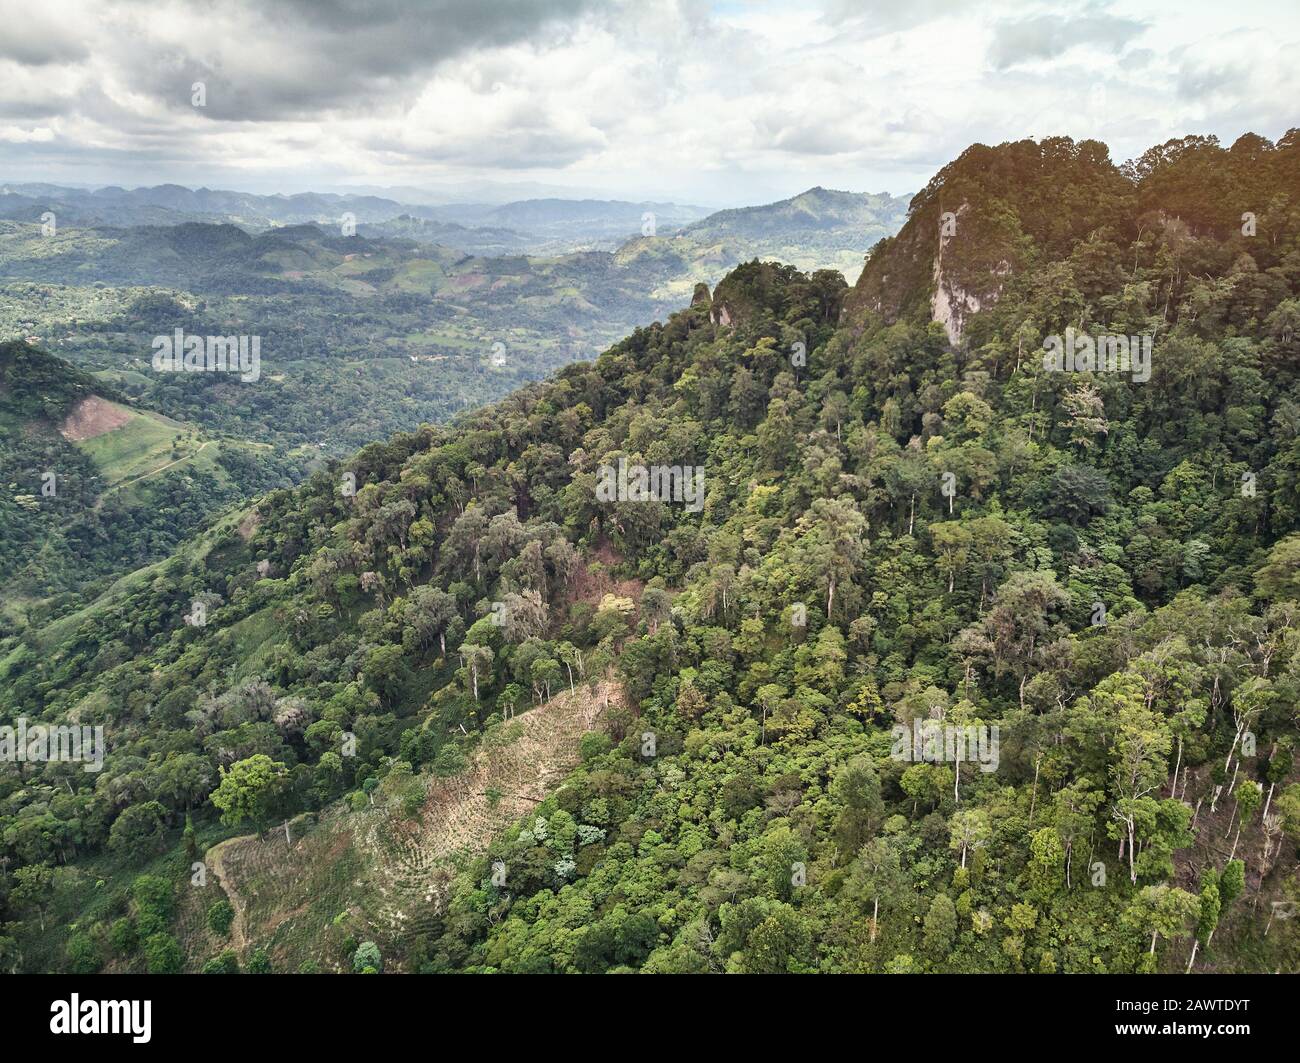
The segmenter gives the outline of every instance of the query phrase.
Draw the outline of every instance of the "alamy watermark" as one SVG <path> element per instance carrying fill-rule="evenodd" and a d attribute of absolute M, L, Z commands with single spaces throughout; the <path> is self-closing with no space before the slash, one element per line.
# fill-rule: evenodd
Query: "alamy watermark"
<path fill-rule="evenodd" d="M 977 762 L 982 772 L 991 772 L 997 769 L 1000 759 L 999 726 L 945 724 L 938 720 L 916 718 L 909 729 L 905 724 L 897 724 L 892 728 L 893 744 L 890 755 L 892 759 L 915 763 L 950 763 Z"/>
<path fill-rule="evenodd" d="M 1127 336 L 1115 334 L 1103 334 L 1095 337 L 1068 326 L 1064 336 L 1050 335 L 1043 342 L 1043 369 L 1049 372 L 1131 373 L 1133 382 L 1146 382 L 1150 379 L 1153 339 L 1150 334 Z"/>
<path fill-rule="evenodd" d="M 242 382 L 256 382 L 260 377 L 260 336 L 211 336 L 187 335 L 178 327 L 172 336 L 157 336 L 152 342 L 154 370 L 160 372 L 219 372 L 238 373 Z"/>
<path fill-rule="evenodd" d="M 683 502 L 687 512 L 696 513 L 702 511 L 704 500 L 704 466 L 628 465 L 626 458 L 620 457 L 617 467 L 602 464 L 597 471 L 596 500 L 603 503 L 622 502 Z"/>
<path fill-rule="evenodd" d="M 142 1044 L 151 1041 L 151 1000 L 82 1000 L 78 993 L 71 993 L 69 999 L 56 999 L 50 1006 L 51 1016 L 49 1027 L 51 1034 L 90 1034 L 131 1035 L 133 1043 Z"/>
<path fill-rule="evenodd" d="M 0 762 L 17 763 L 82 762 L 86 772 L 97 772 L 103 769 L 105 751 L 104 726 L 55 726 L 39 724 L 29 727 L 26 717 L 18 717 L 17 726 L 0 725 Z"/>

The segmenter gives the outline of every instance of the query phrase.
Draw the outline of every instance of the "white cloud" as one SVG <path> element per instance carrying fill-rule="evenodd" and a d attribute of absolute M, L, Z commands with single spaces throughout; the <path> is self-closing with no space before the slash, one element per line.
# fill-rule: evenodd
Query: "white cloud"
<path fill-rule="evenodd" d="M 52 141 L 54 137 L 53 130 L 47 127 L 21 128 L 12 126 L 8 127 L 0 126 L 0 141 L 10 143 L 44 143 Z"/>
<path fill-rule="evenodd" d="M 826 0 L 817 8 L 801 2 L 669 0 L 394 0 L 209 4 L 206 0 L 47 0 L 34 15 L 31 0 L 0 0 L 0 24 L 19 28 L 0 41 L 0 178 L 138 184 L 168 181 L 291 191 L 353 184 L 414 185 L 477 178 L 541 181 L 620 195 L 723 205 L 786 196 L 812 184 L 898 192 L 915 189 L 968 144 L 1063 133 L 1105 139 L 1118 159 L 1185 132 L 1216 133 L 1228 141 L 1248 128 L 1274 138 L 1292 123 L 1297 77 L 1290 62 L 1300 30 L 1289 2 L 1240 3 L 1227 10 L 1209 0 L 1133 0 L 1040 4 L 996 0 L 978 9 L 948 0 Z M 207 107 L 190 106 L 191 84 L 205 81 Z"/>

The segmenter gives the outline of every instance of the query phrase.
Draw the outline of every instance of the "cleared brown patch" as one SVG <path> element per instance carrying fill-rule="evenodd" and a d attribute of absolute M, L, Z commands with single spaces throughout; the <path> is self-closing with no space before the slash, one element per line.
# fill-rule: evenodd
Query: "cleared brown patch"
<path fill-rule="evenodd" d="M 492 839 L 535 809 L 579 761 L 579 742 L 586 732 L 601 729 L 612 705 L 622 703 L 622 691 L 609 679 L 561 693 L 548 702 L 499 725 L 483 738 L 464 773 L 448 779 L 425 774 L 413 780 L 425 789 L 419 812 L 408 817 L 399 796 L 381 785 L 372 805 L 352 812 L 344 801 L 323 812 L 315 828 L 294 830 L 289 845 L 278 827 L 269 828 L 265 836 L 249 835 L 215 845 L 204 858 L 237 913 L 228 946 L 243 953 L 255 946 L 267 948 L 276 970 L 294 970 L 308 958 L 326 970 L 343 970 L 350 958 L 338 956 L 337 944 L 345 937 L 379 942 L 387 970 L 403 970 L 406 949 L 415 935 L 429 932 L 443 909 L 457 868 L 488 849 Z"/>
<path fill-rule="evenodd" d="M 448 279 L 448 288 L 454 291 L 469 291 L 490 285 L 490 280 L 486 275 L 478 273 L 466 273 Z"/>
<path fill-rule="evenodd" d="M 78 442 L 94 438 L 121 427 L 132 419 L 132 412 L 97 396 L 90 396 L 80 402 L 67 417 L 59 431 L 68 442 Z"/>
<path fill-rule="evenodd" d="M 256 530 L 260 523 L 260 516 L 257 510 L 253 509 L 248 514 L 239 524 L 237 528 L 237 532 L 243 541 L 248 542 Z"/>
<path fill-rule="evenodd" d="M 483 741 L 467 773 L 448 779 L 432 779 L 421 819 L 409 824 L 422 849 L 432 856 L 460 851 L 475 853 L 485 851 L 494 835 L 541 803 L 562 776 L 577 763 L 576 750 L 581 735 L 599 727 L 611 701 L 621 702 L 622 692 L 611 680 L 560 693 L 541 707 L 521 714 L 502 724 L 498 734 Z"/>
<path fill-rule="evenodd" d="M 644 581 L 635 578 L 618 580 L 611 575 L 612 568 L 621 563 L 622 559 L 607 540 L 602 540 L 591 553 L 590 560 L 602 562 L 603 571 L 593 574 L 585 564 L 579 567 L 569 588 L 568 601 L 584 601 L 597 606 L 605 594 L 610 593 L 620 597 L 631 598 L 638 607 L 645 587 Z"/>

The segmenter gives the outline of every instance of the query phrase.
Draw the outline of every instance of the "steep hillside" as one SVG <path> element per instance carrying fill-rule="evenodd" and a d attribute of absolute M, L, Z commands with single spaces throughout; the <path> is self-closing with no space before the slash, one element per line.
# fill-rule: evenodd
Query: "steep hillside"
<path fill-rule="evenodd" d="M 1100 142 L 1050 138 L 991 147 L 976 144 L 939 172 L 911 202 L 908 220 L 896 237 L 882 241 L 874 250 L 848 305 L 872 309 L 889 319 L 930 319 L 942 324 L 951 343 L 963 343 L 968 321 L 1009 294 L 1016 303 L 1030 290 L 1052 284 L 1074 266 L 1075 293 L 1081 304 L 1115 292 L 1122 279 L 1123 253 L 1132 245 L 1139 255 L 1128 267 L 1130 281 L 1136 280 L 1142 255 L 1160 248 L 1170 260 L 1163 280 L 1169 299 L 1196 281 L 1188 274 L 1202 263 L 1180 260 L 1183 250 L 1199 250 L 1196 237 L 1216 236 L 1214 262 L 1204 264 L 1218 273 L 1228 268 L 1224 256 L 1249 255 L 1261 270 L 1279 259 L 1277 237 L 1293 221 L 1288 214 L 1300 192 L 1300 145 L 1290 133 L 1275 146 L 1250 133 L 1225 150 L 1212 138 L 1188 137 L 1154 148 L 1120 169 Z M 988 330 L 1004 327 L 1004 314 L 985 315 Z"/>
<path fill-rule="evenodd" d="M 305 815 L 265 834 L 231 838 L 209 849 L 203 857 L 212 873 L 201 887 L 183 895 L 177 924 L 191 929 L 184 942 L 194 970 L 210 956 L 228 948 L 243 965 L 255 947 L 263 949 L 278 970 L 346 970 L 360 939 L 377 940 L 390 970 L 400 969 L 412 936 L 427 933 L 446 902 L 446 891 L 456 874 L 486 852 L 492 840 L 540 805 L 580 760 L 580 739 L 600 732 L 609 701 L 618 694 L 607 684 L 560 695 L 516 719 L 492 724 L 465 770 L 449 777 L 391 772 L 371 796 L 327 810 L 319 819 Z M 214 934 L 205 919 L 206 912 L 223 897 L 232 905 L 230 935 Z"/>
<path fill-rule="evenodd" d="M 112 385 L 23 342 L 0 344 L 0 599 L 0 633 L 22 625 L 30 609 L 41 619 L 74 601 L 70 594 L 169 554 L 179 542 L 225 506 L 299 479 L 307 465 L 307 455 L 278 457 L 249 444 L 204 438 L 195 428 L 134 404 Z"/>
<path fill-rule="evenodd" d="M 498 972 L 968 972 L 1297 971 L 1300 949 L 1300 775 L 1295 764 L 1300 671 L 1300 197 L 1292 189 L 1300 132 L 1232 156 L 1242 182 L 1271 192 L 1253 236 L 1195 215 L 1226 192 L 1201 177 L 1205 144 L 1161 149 L 1158 163 L 1113 168 L 1097 146 L 1060 141 L 973 149 L 916 199 L 908 229 L 876 251 L 855 289 L 837 273 L 747 262 L 676 314 L 492 406 L 370 446 L 208 530 L 75 613 L 0 643 L 0 719 L 103 725 L 108 751 L 99 773 L 72 762 L 22 763 L 0 773 L 2 963 L 36 969 L 323 968 Z M 580 738 L 574 769 L 526 792 L 529 808 L 448 874 L 421 861 L 455 834 L 434 804 L 447 791 L 504 804 L 479 771 L 511 724 L 617 683 L 601 726 Z M 955 201 L 985 238 L 953 255 L 956 287 L 979 295 L 954 342 L 933 314 L 939 218 Z M 289 820 L 291 848 L 274 860 L 264 843 L 233 843 L 213 857 L 239 904 L 199 914 L 192 869 L 212 843 Z M 1134 364 L 1099 366 L 1079 337 L 1123 337 Z M 1090 160 L 1074 183 L 1025 158 Z M 406 838 L 419 852 L 400 888 L 389 873 Z M 999 189 L 997 215 L 986 219 L 976 186 Z M 918 217 L 942 200 L 931 244 Z M 541 715 L 523 734 L 553 731 Z"/>

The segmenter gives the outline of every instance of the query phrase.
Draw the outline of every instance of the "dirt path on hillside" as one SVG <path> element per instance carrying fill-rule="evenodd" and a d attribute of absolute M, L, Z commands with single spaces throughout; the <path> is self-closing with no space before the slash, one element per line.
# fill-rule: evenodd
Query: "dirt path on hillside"
<path fill-rule="evenodd" d="M 231 943 L 236 954 L 242 959 L 247 947 L 246 918 L 246 909 L 223 863 L 225 849 L 234 845 L 258 839 L 259 835 L 247 835 L 227 839 L 208 849 L 203 860 L 225 893 L 234 913 L 231 928 Z"/>
<path fill-rule="evenodd" d="M 162 472 L 183 462 L 191 460 L 199 455 L 213 441 L 205 441 L 191 454 L 183 456 L 153 470 L 120 482 L 107 490 L 105 494 L 121 489 L 141 480 Z"/>

